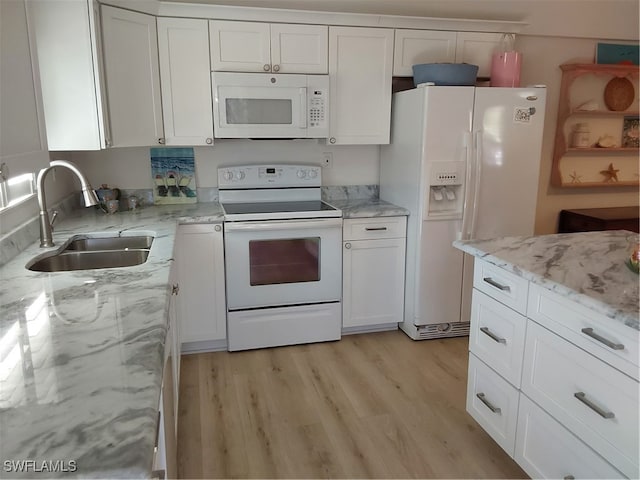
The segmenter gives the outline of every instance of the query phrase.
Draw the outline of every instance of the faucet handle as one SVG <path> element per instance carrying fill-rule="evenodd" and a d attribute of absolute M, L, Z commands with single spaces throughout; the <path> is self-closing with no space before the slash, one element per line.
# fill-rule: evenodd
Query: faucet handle
<path fill-rule="evenodd" d="M 51 229 L 53 232 L 53 227 L 55 222 L 57 219 L 59 212 L 60 211 L 54 210 L 53 209 L 52 216 L 50 222 Z"/>

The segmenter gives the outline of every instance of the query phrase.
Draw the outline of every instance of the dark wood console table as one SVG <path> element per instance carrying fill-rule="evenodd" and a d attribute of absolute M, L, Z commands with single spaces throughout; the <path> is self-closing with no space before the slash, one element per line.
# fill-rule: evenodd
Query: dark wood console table
<path fill-rule="evenodd" d="M 560 212 L 558 233 L 567 233 L 589 231 L 614 230 L 627 230 L 635 232 L 639 232 L 639 221 L 640 207 L 612 207 L 608 208 L 601 208 L 581 209 L 563 210 Z"/>

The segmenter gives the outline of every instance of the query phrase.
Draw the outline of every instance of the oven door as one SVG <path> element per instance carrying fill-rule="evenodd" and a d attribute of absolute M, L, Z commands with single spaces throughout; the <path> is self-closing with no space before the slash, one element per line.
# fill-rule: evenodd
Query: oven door
<path fill-rule="evenodd" d="M 340 301 L 342 285 L 342 262 L 341 253 L 342 219 L 308 219 L 276 221 L 225 222 L 225 258 L 227 289 L 227 306 L 230 311 L 254 308 Z"/>

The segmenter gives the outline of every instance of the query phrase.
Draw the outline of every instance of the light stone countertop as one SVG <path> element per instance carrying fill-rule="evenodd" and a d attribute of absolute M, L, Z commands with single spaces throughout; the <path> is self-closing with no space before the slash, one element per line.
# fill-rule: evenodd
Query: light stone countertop
<path fill-rule="evenodd" d="M 630 256 L 633 245 L 638 243 L 640 235 L 620 230 L 547 235 L 530 237 L 508 237 L 486 240 L 455 241 L 454 246 L 474 256 L 505 269 L 604 315 L 616 321 L 622 322 L 635 330 L 640 330 L 639 313 L 639 278 L 624 263 Z"/>
<path fill-rule="evenodd" d="M 343 218 L 347 219 L 352 218 L 389 217 L 388 216 L 408 216 L 410 212 L 406 209 L 385 201 L 377 199 L 348 199 L 332 200 L 324 200 L 331 205 L 342 210 Z"/>
<path fill-rule="evenodd" d="M 170 274 L 177 223 L 210 223 L 224 220 L 218 203 L 194 204 L 143 208 L 138 211 L 107 215 L 92 209 L 84 209 L 57 224 L 54 234 L 55 248 L 41 249 L 38 241 L 0 268 L 0 448 L 3 464 L 2 477 L 52 477 L 71 476 L 113 478 L 148 478 L 151 472 L 163 363 L 168 303 L 170 298 Z M 58 248 L 72 235 L 96 232 L 150 232 L 155 237 L 147 261 L 140 265 L 122 268 L 50 273 L 31 272 L 24 267 L 32 257 Z M 6 461 L 35 460 L 37 466 L 44 462 L 75 461 L 78 470 L 74 473 L 54 472 L 20 474 L 6 471 Z"/>

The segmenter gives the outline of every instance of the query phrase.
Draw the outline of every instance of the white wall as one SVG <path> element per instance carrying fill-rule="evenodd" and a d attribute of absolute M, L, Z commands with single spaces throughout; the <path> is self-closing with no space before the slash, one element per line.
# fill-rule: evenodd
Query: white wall
<path fill-rule="evenodd" d="M 196 183 L 198 187 L 217 187 L 217 166 L 253 163 L 287 163 L 320 164 L 323 152 L 331 152 L 333 156 L 333 167 L 323 169 L 323 185 L 379 184 L 379 150 L 377 146 L 330 146 L 322 144 L 315 140 L 217 140 L 213 147 L 198 147 L 194 149 L 196 164 Z M 149 148 L 116 148 L 105 151 L 85 152 L 73 152 L 72 159 L 85 173 L 95 187 L 102 184 L 125 189 L 152 188 Z"/>
<path fill-rule="evenodd" d="M 517 49 L 523 53 L 522 84 L 544 83 L 548 89 L 546 115 L 537 205 L 535 230 L 536 234 L 556 233 L 559 212 L 563 209 L 632 206 L 639 205 L 638 187 L 617 187 L 572 189 L 551 187 L 550 181 L 561 78 L 560 64 L 581 60 L 587 63 L 593 63 L 596 44 L 600 41 L 591 39 L 576 39 L 519 35 L 517 41 Z"/>

